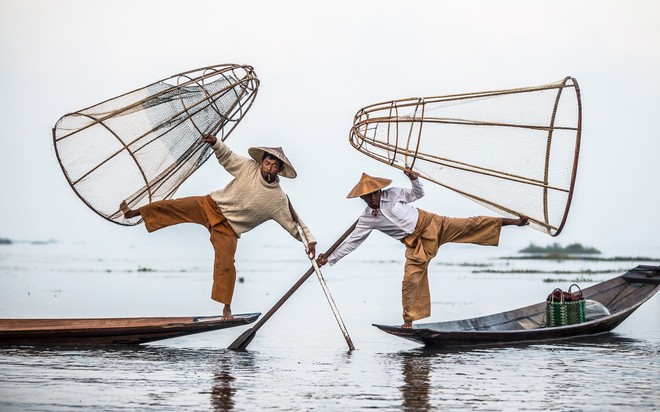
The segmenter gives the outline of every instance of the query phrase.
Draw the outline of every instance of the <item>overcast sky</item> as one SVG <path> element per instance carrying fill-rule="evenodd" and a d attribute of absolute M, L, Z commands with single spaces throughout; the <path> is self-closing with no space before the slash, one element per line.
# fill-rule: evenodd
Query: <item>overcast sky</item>
<path fill-rule="evenodd" d="M 395 179 L 395 184 L 406 185 L 408 180 L 398 171 L 356 152 L 347 141 L 355 111 L 366 105 L 392 99 L 540 85 L 572 76 L 578 80 L 583 96 L 583 139 L 573 206 L 563 233 L 557 239 L 526 228 L 503 239 L 522 243 L 578 242 L 605 249 L 631 245 L 660 256 L 660 75 L 660 4 L 655 1 L 332 1 L 188 1 L 0 0 L 0 237 L 37 240 L 125 239 L 147 237 L 143 227 L 126 228 L 103 220 L 80 201 L 68 185 L 55 158 L 51 129 L 61 116 L 183 71 L 214 64 L 237 63 L 253 65 L 262 83 L 254 106 L 226 143 L 243 155 L 250 146 L 282 146 L 300 174 L 296 180 L 284 180 L 283 186 L 324 249 L 349 226 L 364 207 L 360 200 L 344 198 L 363 172 Z M 427 181 L 425 197 L 418 206 L 440 214 L 459 216 L 494 213 Z M 230 177 L 212 158 L 180 190 L 177 196 L 206 194 L 228 183 Z M 292 242 L 275 223 L 269 223 L 244 235 L 246 243 Z M 183 228 L 157 236 L 198 236 L 201 232 Z"/>

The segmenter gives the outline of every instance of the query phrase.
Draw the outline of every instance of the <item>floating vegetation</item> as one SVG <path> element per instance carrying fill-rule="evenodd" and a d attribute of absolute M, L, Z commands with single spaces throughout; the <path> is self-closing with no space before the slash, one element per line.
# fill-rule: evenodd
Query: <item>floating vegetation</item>
<path fill-rule="evenodd" d="M 598 281 L 596 280 L 591 278 L 583 277 L 579 277 L 577 278 L 572 279 L 552 278 L 547 278 L 543 279 L 544 284 L 545 283 L 558 283 L 562 282 L 567 283 L 593 283 Z"/>
<path fill-rule="evenodd" d="M 438 259 L 437 261 L 433 261 L 434 265 L 448 266 L 459 267 L 486 267 L 493 266 L 493 264 L 489 263 L 457 262 L 459 263 L 444 262 Z M 364 260 L 363 263 L 374 264 L 394 264 L 401 265 L 405 263 L 405 259 L 383 259 L 381 260 L 374 259 L 370 260 Z"/>
<path fill-rule="evenodd" d="M 455 267 L 492 267 L 493 265 L 494 264 L 488 263 L 453 263 L 441 262 L 437 262 L 436 265 Z"/>
<path fill-rule="evenodd" d="M 137 272 L 154 272 L 155 270 L 153 269 L 139 266 L 137 270 Z"/>
<path fill-rule="evenodd" d="M 625 270 L 619 270 L 610 269 L 598 270 L 586 269 L 573 271 L 569 270 L 547 270 L 525 269 L 511 269 L 505 270 L 487 269 L 482 270 L 475 270 L 471 273 L 490 273 L 513 274 L 537 274 L 541 273 L 546 274 L 558 274 L 562 275 L 569 274 L 604 274 L 625 272 Z"/>
<path fill-rule="evenodd" d="M 0 245 L 22 244 L 41 245 L 47 245 L 57 243 L 57 241 L 53 239 L 47 240 L 14 240 L 7 238 L 0 238 Z"/>
<path fill-rule="evenodd" d="M 363 261 L 366 263 L 375 264 L 385 264 L 398 263 L 402 263 L 402 261 L 401 260 L 397 260 L 391 259 L 393 260 L 367 260 Z"/>
<path fill-rule="evenodd" d="M 547 254 L 545 255 L 512 256 L 506 257 L 501 257 L 498 259 L 509 260 L 576 260 L 583 261 L 606 262 L 635 262 L 639 261 L 650 262 L 660 262 L 660 258 L 644 257 L 611 257 L 607 258 L 603 257 L 585 256 L 576 256 L 565 254 Z"/>
<path fill-rule="evenodd" d="M 57 242 L 53 239 L 49 239 L 51 240 L 44 240 L 46 241 L 41 240 L 31 241 L 30 244 L 35 245 L 47 245 L 52 244 Z"/>
<path fill-rule="evenodd" d="M 519 253 L 546 254 L 600 254 L 600 251 L 592 247 L 586 247 L 579 243 L 574 243 L 564 247 L 557 243 L 543 247 L 531 243 L 529 246 L 519 251 Z"/>

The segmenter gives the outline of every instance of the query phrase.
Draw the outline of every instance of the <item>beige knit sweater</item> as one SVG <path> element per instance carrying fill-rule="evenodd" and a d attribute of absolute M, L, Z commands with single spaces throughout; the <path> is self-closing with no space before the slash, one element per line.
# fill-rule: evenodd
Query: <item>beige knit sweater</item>
<path fill-rule="evenodd" d="M 246 158 L 235 154 L 219 139 L 212 147 L 219 162 L 234 178 L 224 189 L 213 191 L 210 195 L 220 208 L 232 228 L 238 236 L 269 220 L 274 220 L 298 240 L 302 240 L 291 215 L 288 205 L 287 197 L 279 185 L 279 177 L 272 183 L 267 182 L 261 177 L 259 164 L 251 158 Z M 317 241 L 302 220 L 298 219 L 309 243 Z"/>

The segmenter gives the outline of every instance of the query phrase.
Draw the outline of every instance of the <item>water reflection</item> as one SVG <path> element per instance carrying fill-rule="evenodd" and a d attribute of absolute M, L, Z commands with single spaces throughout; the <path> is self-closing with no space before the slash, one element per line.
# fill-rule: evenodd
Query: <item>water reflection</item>
<path fill-rule="evenodd" d="M 431 367 L 428 357 L 409 355 L 402 355 L 401 360 L 402 384 L 399 388 L 402 395 L 402 406 L 404 410 L 426 411 L 430 410 L 429 393 L 431 386 L 429 373 Z"/>
<path fill-rule="evenodd" d="M 643 340 L 626 337 L 613 332 L 609 332 L 601 334 L 553 341 L 526 342 L 503 344 L 492 344 L 469 347 L 470 346 L 445 348 L 439 347 L 428 347 L 422 346 L 412 349 L 408 353 L 416 353 L 417 356 L 433 356 L 437 354 L 451 354 L 502 350 L 514 348 L 518 349 L 533 348 L 541 346 L 548 347 L 564 348 L 597 347 L 601 348 L 605 345 L 612 350 L 622 352 L 627 352 L 636 349 L 640 346 L 644 346 L 648 343 Z"/>
<path fill-rule="evenodd" d="M 439 405 L 453 405 L 459 408 L 491 408 L 500 409 L 504 405 L 523 403 L 531 410 L 543 410 L 556 405 L 570 405 L 573 401 L 583 405 L 596 402 L 590 393 L 578 390 L 581 382 L 590 387 L 608 388 L 602 376 L 618 376 L 633 368 L 638 379 L 648 387 L 652 386 L 653 367 L 646 366 L 645 362 L 657 355 L 659 345 L 610 333 L 570 341 L 480 348 L 444 349 L 419 348 L 390 354 L 385 357 L 386 367 L 399 371 L 400 406 L 403 410 L 418 411 L 436 410 Z M 651 395 L 638 384 L 634 389 L 638 394 L 636 399 L 646 406 L 650 404 L 645 398 Z M 623 392 L 632 391 L 632 387 L 618 390 Z M 511 387 L 519 388 L 512 392 Z"/>
<path fill-rule="evenodd" d="M 234 402 L 233 398 L 236 392 L 235 383 L 235 379 L 230 372 L 224 371 L 216 372 L 213 379 L 213 385 L 211 389 L 211 398 L 210 402 L 214 411 L 229 411 L 234 409 Z"/>
<path fill-rule="evenodd" d="M 353 352 L 313 351 L 314 357 L 303 351 L 261 352 L 238 352 L 212 348 L 176 348 L 160 346 L 144 346 L 93 348 L 0 348 L 0 391 L 10 396 L 0 400 L 0 409 L 57 410 L 60 405 L 81 405 L 84 410 L 146 409 L 227 411 L 261 409 L 318 410 L 338 409 L 346 410 L 371 409 L 417 411 L 444 410 L 526 410 L 533 411 L 578 409 L 611 410 L 612 405 L 620 406 L 617 410 L 650 410 L 657 407 L 658 380 L 657 356 L 660 351 L 660 342 L 612 334 L 560 342 L 455 350 L 426 349 L 422 347 L 394 352 L 371 352 L 367 349 Z M 40 394 L 35 396 L 34 387 L 41 388 Z"/>
<path fill-rule="evenodd" d="M 247 352 L 236 352 L 224 350 L 218 354 L 213 361 L 215 365 L 213 374 L 212 385 L 210 393 L 211 398 L 210 403 L 214 411 L 230 411 L 234 409 L 235 405 L 235 396 L 238 391 L 237 376 L 252 376 L 258 373 L 253 353 Z"/>

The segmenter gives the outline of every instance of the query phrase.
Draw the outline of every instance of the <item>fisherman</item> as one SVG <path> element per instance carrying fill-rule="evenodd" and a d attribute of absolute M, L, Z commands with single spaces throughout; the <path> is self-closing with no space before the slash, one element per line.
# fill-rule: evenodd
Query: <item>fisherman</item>
<path fill-rule="evenodd" d="M 119 206 L 127 219 L 141 216 L 148 232 L 181 223 L 195 223 L 203 225 L 210 231 L 210 239 L 215 252 L 211 298 L 223 304 L 223 318 L 232 319 L 231 304 L 235 285 L 236 271 L 234 260 L 238 238 L 244 233 L 269 220 L 275 220 L 297 240 L 303 241 L 290 212 L 287 196 L 280 186 L 279 176 L 290 178 L 296 178 L 297 174 L 281 147 L 251 147 L 248 152 L 252 159 L 240 156 L 232 152 L 228 146 L 212 135 L 204 135 L 201 141 L 211 145 L 219 162 L 234 178 L 224 189 L 213 191 L 208 195 L 158 201 L 146 205 L 134 210 L 128 208 L 125 201 Z M 304 222 L 298 220 L 308 242 L 307 252 L 310 259 L 314 259 L 316 252 L 316 241 Z"/>
<path fill-rule="evenodd" d="M 413 321 L 429 317 L 431 313 L 431 306 L 428 276 L 428 266 L 442 244 L 449 243 L 469 243 L 483 245 L 498 246 L 501 227 L 510 225 L 523 226 L 528 224 L 528 217 L 516 219 L 480 216 L 468 218 L 454 218 L 437 215 L 412 206 L 411 203 L 423 197 L 425 192 L 418 178 L 409 168 L 403 172 L 411 180 L 412 189 L 396 187 L 385 189 L 392 181 L 388 179 L 370 176 L 364 173 L 358 183 L 346 197 L 351 198 L 360 197 L 368 205 L 358 219 L 356 227 L 349 237 L 328 256 L 320 254 L 316 262 L 321 266 L 327 263 L 334 264 L 342 258 L 356 249 L 369 235 L 375 229 L 401 241 L 406 246 L 404 276 L 402 284 L 403 328 L 411 328 Z"/>

